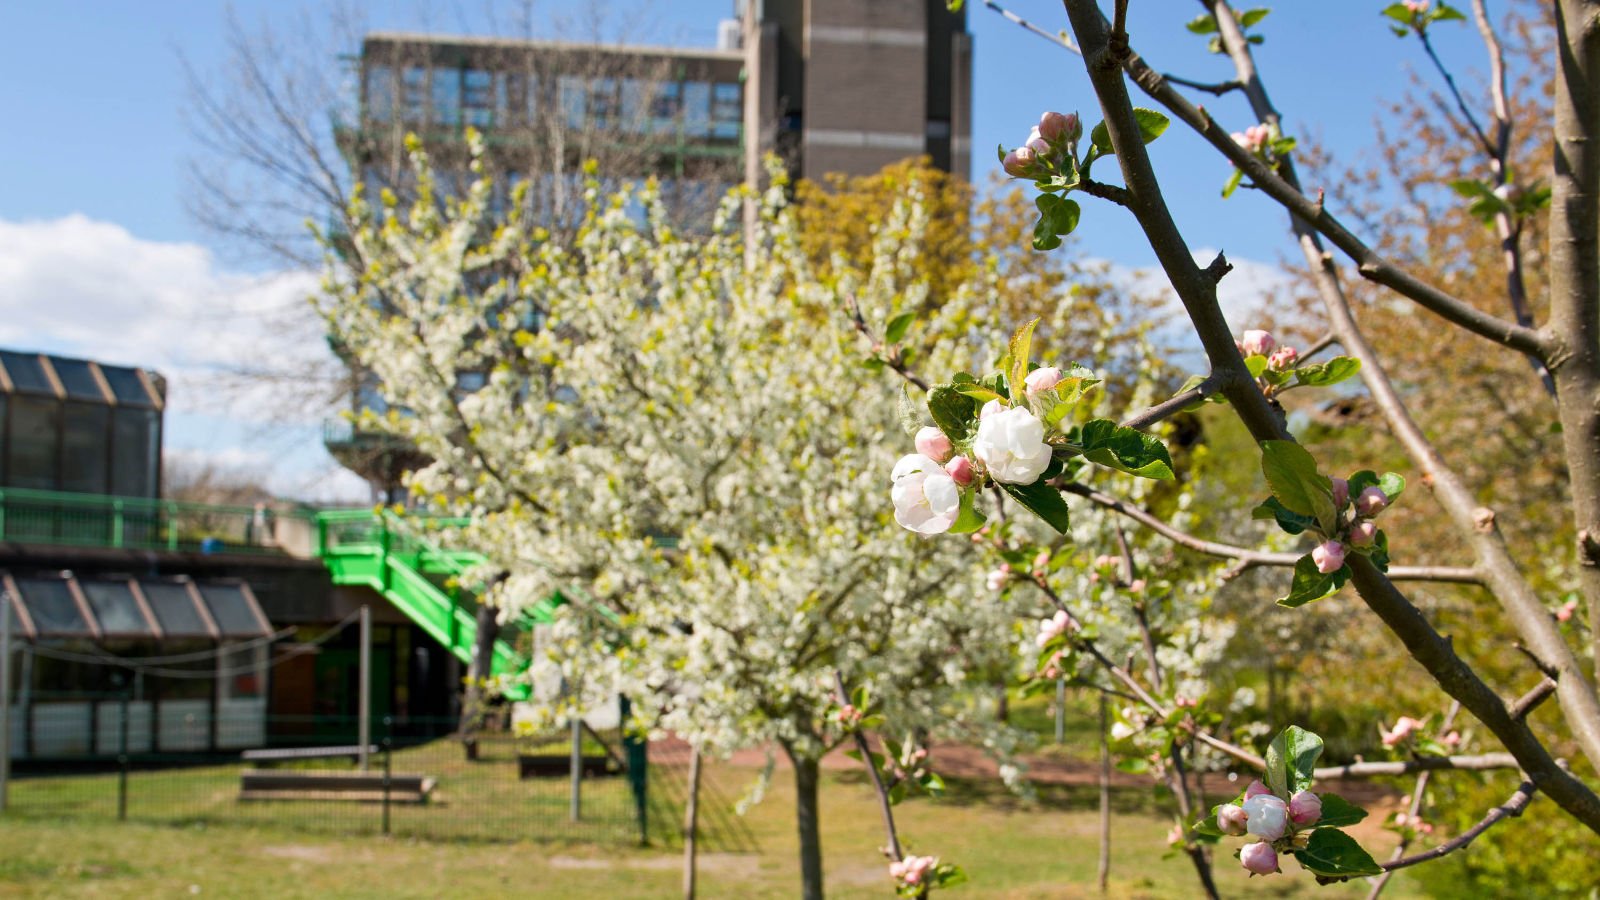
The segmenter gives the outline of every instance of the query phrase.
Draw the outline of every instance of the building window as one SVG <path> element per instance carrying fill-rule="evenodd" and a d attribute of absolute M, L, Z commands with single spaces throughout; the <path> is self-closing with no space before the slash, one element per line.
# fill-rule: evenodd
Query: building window
<path fill-rule="evenodd" d="M 682 107 L 682 96 L 681 85 L 675 81 L 657 84 L 652 104 L 651 115 L 654 132 L 658 134 L 669 134 L 676 131 L 678 117 Z"/>
<path fill-rule="evenodd" d="M 365 119 L 376 122 L 389 122 L 393 115 L 394 97 L 393 71 L 387 66 L 369 66 L 366 71 Z"/>
<path fill-rule="evenodd" d="M 620 130 L 630 134 L 640 134 L 648 131 L 649 107 L 652 94 L 652 85 L 648 82 L 638 79 L 622 79 L 620 93 Z"/>
<path fill-rule="evenodd" d="M 719 83 L 714 85 L 712 97 L 712 136 L 717 139 L 736 140 L 740 135 L 743 114 L 741 89 L 738 83 Z"/>
<path fill-rule="evenodd" d="M 690 138 L 703 138 L 709 135 L 711 123 L 711 84 L 704 82 L 685 82 L 683 88 L 683 133 Z"/>
<path fill-rule="evenodd" d="M 432 74 L 432 85 L 431 94 L 432 100 L 431 121 L 433 125 L 454 129 L 460 125 L 462 71 L 458 69 L 435 69 Z"/>
<path fill-rule="evenodd" d="M 118 496 L 154 497 L 156 493 L 156 471 L 159 459 L 159 414 L 156 410 L 121 407 L 114 411 L 113 460 L 111 471 L 111 493 Z"/>
<path fill-rule="evenodd" d="M 10 442 L 6 472 L 9 487 L 54 490 L 58 485 L 59 416 L 60 404 L 53 399 L 14 396 L 11 403 Z"/>
<path fill-rule="evenodd" d="M 462 75 L 462 104 L 464 125 L 482 129 L 490 127 L 493 123 L 494 89 L 494 80 L 490 72 L 483 70 L 468 70 Z"/>
<path fill-rule="evenodd" d="M 619 105 L 617 80 L 610 78 L 597 78 L 591 82 L 589 97 L 589 114 L 595 128 L 601 130 L 616 128 Z"/>
<path fill-rule="evenodd" d="M 106 440 L 109 430 L 110 407 L 68 402 L 64 407 L 64 415 L 61 489 L 65 491 L 97 494 L 106 492 L 108 469 Z"/>
<path fill-rule="evenodd" d="M 411 66 L 404 69 L 401 85 L 402 115 L 406 123 L 420 123 L 424 120 L 427 98 L 427 72 L 423 67 Z"/>
<path fill-rule="evenodd" d="M 951 124 L 949 120 L 945 119 L 929 119 L 926 123 L 926 136 L 931 139 L 947 139 L 951 137 Z"/>
<path fill-rule="evenodd" d="M 579 130 L 585 127 L 586 117 L 585 112 L 587 99 L 585 79 L 575 76 L 560 76 L 558 82 L 559 100 L 564 118 L 565 126 L 570 129 Z"/>

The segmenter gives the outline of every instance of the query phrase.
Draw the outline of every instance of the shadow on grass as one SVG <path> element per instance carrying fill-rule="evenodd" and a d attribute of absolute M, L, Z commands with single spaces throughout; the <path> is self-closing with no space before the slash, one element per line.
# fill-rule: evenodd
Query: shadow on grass
<path fill-rule="evenodd" d="M 1099 808 L 1100 794 L 1098 785 L 1035 784 L 1036 801 L 1021 796 L 1009 789 L 999 779 L 945 777 L 945 792 L 938 798 L 937 803 L 966 807 L 980 806 L 1006 812 L 1021 812 L 1040 807 L 1058 810 L 1095 810 Z M 1171 793 L 1165 787 L 1155 786 L 1126 787 L 1114 785 L 1110 792 L 1110 806 L 1115 815 L 1167 816 L 1171 811 Z M 870 791 L 867 774 L 859 770 L 844 770 L 835 776 L 842 783 L 856 785 Z"/>

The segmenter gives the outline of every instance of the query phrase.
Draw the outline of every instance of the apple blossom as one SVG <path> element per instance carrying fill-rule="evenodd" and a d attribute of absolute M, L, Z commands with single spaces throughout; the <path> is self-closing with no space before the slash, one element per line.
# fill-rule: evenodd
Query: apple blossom
<path fill-rule="evenodd" d="M 893 484 L 891 495 L 895 508 L 894 516 L 897 523 L 910 530 L 923 534 L 939 534 L 948 531 L 958 517 L 960 502 L 960 491 L 954 479 L 934 460 L 921 454 L 909 454 L 896 463 L 891 476 Z"/>
<path fill-rule="evenodd" d="M 980 409 L 979 416 L 980 423 L 997 414 L 1006 411 L 1008 408 L 1004 402 L 998 399 L 991 399 Z"/>
<path fill-rule="evenodd" d="M 1283 799 L 1272 794 L 1261 794 L 1249 798 L 1241 805 L 1247 817 L 1247 832 L 1268 841 L 1275 841 L 1282 837 L 1287 828 L 1289 815 L 1287 807 Z"/>
<path fill-rule="evenodd" d="M 1268 365 L 1271 370 L 1278 372 L 1283 372 L 1294 368 L 1298 359 L 1298 353 L 1293 347 L 1283 346 L 1274 351 L 1268 358 Z"/>
<path fill-rule="evenodd" d="M 1052 449 L 1044 440 L 1044 423 L 1030 411 L 1022 408 L 1011 408 L 980 421 L 978 432 L 973 444 L 973 452 L 984 465 L 990 477 L 1001 483 L 1026 485 L 1036 481 L 1051 461 Z"/>
<path fill-rule="evenodd" d="M 1332 495 L 1335 507 L 1341 510 L 1349 500 L 1349 491 L 1348 480 L 1341 478 L 1335 477 L 1330 479 Z"/>
<path fill-rule="evenodd" d="M 944 471 L 961 487 L 967 487 L 974 481 L 974 470 L 971 460 L 965 456 L 956 455 L 943 465 Z"/>
<path fill-rule="evenodd" d="M 1225 804 L 1219 807 L 1216 815 L 1218 828 L 1225 834 L 1232 835 L 1242 835 L 1247 833 L 1247 815 L 1241 806 L 1234 804 Z"/>
<path fill-rule="evenodd" d="M 1576 609 L 1576 600 L 1569 599 L 1559 608 L 1556 614 L 1557 621 L 1565 622 L 1571 619 Z"/>
<path fill-rule="evenodd" d="M 1303 826 L 1315 824 L 1321 817 L 1322 811 L 1322 802 L 1319 796 L 1306 790 L 1301 790 L 1292 795 L 1288 804 L 1288 810 L 1291 821 L 1296 825 Z"/>
<path fill-rule="evenodd" d="M 1358 547 L 1369 547 L 1374 546 L 1378 530 L 1375 524 L 1370 521 L 1360 521 L 1351 526 L 1349 540 L 1352 545 Z"/>
<path fill-rule="evenodd" d="M 1064 114 L 1052 111 L 1048 111 L 1042 114 L 1037 130 L 1048 142 L 1055 143 L 1072 139 L 1078 127 L 1076 114 Z"/>
<path fill-rule="evenodd" d="M 1065 610 L 1059 610 L 1051 617 L 1040 620 L 1039 634 L 1036 639 L 1037 645 L 1042 648 L 1056 637 L 1076 629 L 1076 624 Z"/>
<path fill-rule="evenodd" d="M 1269 795 L 1273 792 L 1264 783 L 1259 780 L 1253 780 L 1247 788 L 1244 795 L 1245 799 L 1248 800 L 1261 795 Z"/>
<path fill-rule="evenodd" d="M 1240 860 L 1243 867 L 1254 875 L 1269 875 L 1279 871 L 1279 865 L 1276 851 L 1268 842 L 1256 842 L 1245 845 L 1240 852 Z"/>
<path fill-rule="evenodd" d="M 1049 549 L 1045 549 L 1040 551 L 1035 557 L 1033 561 L 1033 567 L 1036 569 L 1041 569 L 1047 566 L 1051 558 Z"/>
<path fill-rule="evenodd" d="M 1147 586 L 1144 579 L 1135 579 L 1130 582 L 1128 589 L 1134 593 L 1143 593 Z"/>
<path fill-rule="evenodd" d="M 1311 553 L 1312 559 L 1319 572 L 1326 574 L 1332 573 L 1338 570 L 1344 565 L 1346 552 L 1344 545 L 1338 541 L 1330 540 L 1314 548 Z"/>
<path fill-rule="evenodd" d="M 1062 379 L 1061 370 L 1057 367 L 1042 367 L 1032 371 L 1024 378 L 1025 392 L 1030 396 L 1054 388 Z"/>
<path fill-rule="evenodd" d="M 952 448 L 950 440 L 939 428 L 932 426 L 925 426 L 918 431 L 914 438 L 914 444 L 917 452 L 933 460 L 938 463 L 943 464 L 951 458 Z"/>
<path fill-rule="evenodd" d="M 1276 344 L 1271 334 L 1263 330 L 1248 330 L 1243 333 L 1242 345 L 1246 355 L 1258 355 L 1265 356 L 1271 353 Z"/>
<path fill-rule="evenodd" d="M 1022 178 L 1032 177 L 1035 172 L 1037 164 L 1036 152 L 1027 146 L 1012 149 L 1007 153 L 1002 164 L 1004 170 L 1009 174 L 1015 177 Z"/>
<path fill-rule="evenodd" d="M 1038 157 L 1047 157 L 1051 152 L 1051 148 L 1049 143 L 1042 135 L 1038 127 L 1034 126 L 1031 131 L 1029 137 L 1024 146 L 1033 151 Z"/>
<path fill-rule="evenodd" d="M 1408 738 L 1426 724 L 1424 721 L 1401 715 L 1396 721 L 1393 730 L 1384 730 L 1380 725 L 1380 733 L 1382 741 L 1385 746 L 1391 746 Z"/>
<path fill-rule="evenodd" d="M 1355 509 L 1361 516 L 1374 517 L 1388 506 L 1389 498 L 1376 484 L 1365 488 L 1355 501 Z"/>

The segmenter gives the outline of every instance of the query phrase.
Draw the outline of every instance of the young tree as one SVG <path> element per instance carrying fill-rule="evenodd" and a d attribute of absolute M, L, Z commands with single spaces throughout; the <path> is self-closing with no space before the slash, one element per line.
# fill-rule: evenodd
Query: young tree
<path fill-rule="evenodd" d="M 916 204 L 900 203 L 877 238 L 870 268 L 838 267 L 824 279 L 811 272 L 781 180 L 766 194 L 755 233 L 740 230 L 739 195 L 730 197 L 703 239 L 675 230 L 653 191 L 605 197 L 594 180 L 586 186 L 584 220 L 571 244 L 551 239 L 517 217 L 501 224 L 488 215 L 490 181 L 480 178 L 460 200 L 441 198 L 421 148 L 413 144 L 417 200 L 372 208 L 358 193 L 347 247 L 358 278 L 332 262 L 322 302 L 332 337 L 379 377 L 392 413 L 360 422 L 412 442 L 433 462 L 408 476 L 409 489 L 433 510 L 470 518 L 447 536 L 450 544 L 479 550 L 505 575 L 485 597 L 507 616 L 558 591 L 566 598 L 544 657 L 527 676 L 539 684 L 560 677 L 565 693 L 546 699 L 545 713 L 559 718 L 624 692 L 644 725 L 677 733 L 708 753 L 776 743 L 795 771 L 804 897 L 823 895 L 817 800 L 818 760 L 857 723 L 880 724 L 895 735 L 962 733 L 1000 749 L 1013 742 L 994 721 L 961 713 L 968 673 L 1007 667 L 1019 613 L 1007 602 L 970 603 L 984 586 L 971 543 L 906 542 L 878 501 L 900 427 L 896 400 L 857 358 L 871 349 L 854 324 L 833 312 L 846 304 L 868 322 L 921 308 L 927 285 L 917 279 L 917 242 L 926 225 Z M 980 288 L 962 285 L 934 316 L 935 322 L 965 318 Z M 936 359 L 952 365 L 969 351 L 954 341 Z M 907 773 L 915 772 L 914 738 L 903 747 Z M 467 372 L 484 375 L 476 391 L 463 386 Z M 917 868 L 950 881 L 953 868 Z"/>

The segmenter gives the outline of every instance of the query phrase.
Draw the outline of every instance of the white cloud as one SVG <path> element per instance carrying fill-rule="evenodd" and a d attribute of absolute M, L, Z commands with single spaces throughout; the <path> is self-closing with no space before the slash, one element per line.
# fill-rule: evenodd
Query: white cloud
<path fill-rule="evenodd" d="M 339 368 L 322 335 L 321 324 L 305 299 L 318 287 L 317 273 L 296 270 L 254 276 L 225 270 L 200 244 L 144 241 L 118 225 L 75 214 L 51 221 L 0 222 L 0 297 L 6 298 L 0 321 L 0 347 L 84 357 L 156 370 L 168 378 L 167 449 L 176 453 L 243 454 L 270 485 L 297 488 L 336 485 L 333 491 L 349 499 L 351 485 L 320 445 L 320 422 L 334 413 L 328 377 Z"/>

